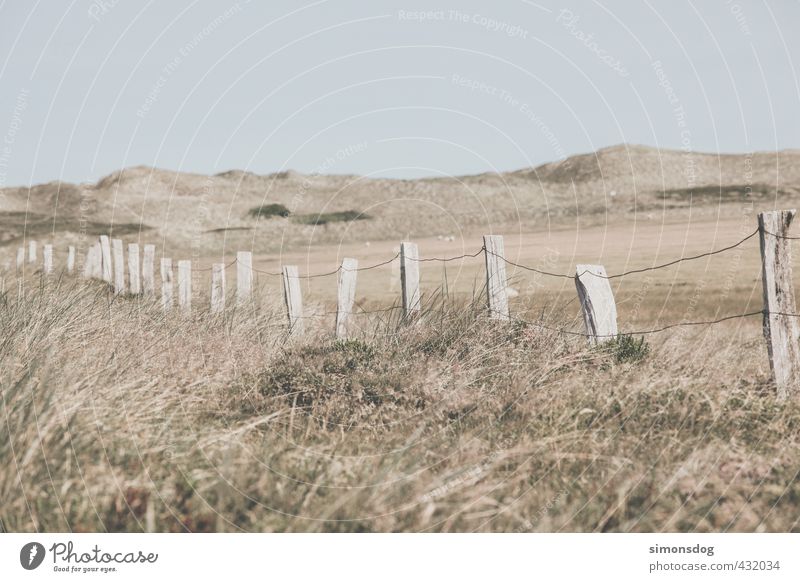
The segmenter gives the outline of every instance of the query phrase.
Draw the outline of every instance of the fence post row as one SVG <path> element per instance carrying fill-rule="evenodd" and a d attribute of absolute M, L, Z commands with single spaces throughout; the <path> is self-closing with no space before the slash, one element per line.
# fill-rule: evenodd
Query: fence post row
<path fill-rule="evenodd" d="M 409 242 L 402 242 L 400 248 L 400 268 L 401 288 L 404 317 L 409 319 L 417 315 L 421 309 L 421 301 L 419 283 L 419 260 L 418 247 L 415 243 Z"/>
<path fill-rule="evenodd" d="M 226 281 L 225 272 L 225 263 L 215 263 L 212 266 L 211 276 L 212 274 L 211 291 L 211 312 L 216 314 L 224 311 L 226 299 L 225 294 Z"/>
<path fill-rule="evenodd" d="M 237 281 L 236 300 L 238 305 L 244 305 L 251 297 L 253 273 L 252 268 L 252 253 L 248 251 L 239 251 L 237 254 Z"/>
<path fill-rule="evenodd" d="M 173 304 L 173 279 L 172 262 L 171 258 L 162 258 L 160 262 L 160 271 L 162 283 L 162 306 L 164 311 L 168 313 L 171 309 Z"/>
<path fill-rule="evenodd" d="M 151 298 L 155 297 L 155 277 L 154 273 L 155 257 L 155 245 L 149 244 L 144 246 L 144 254 L 142 268 L 142 277 L 143 291 L 146 297 Z"/>
<path fill-rule="evenodd" d="M 141 291 L 140 262 L 139 247 L 138 243 L 130 243 L 128 246 L 128 263 L 129 285 L 129 292 L 133 295 L 139 295 Z"/>
<path fill-rule="evenodd" d="M 347 321 L 354 305 L 357 277 L 358 261 L 353 258 L 344 258 L 341 264 L 338 276 L 337 299 L 337 306 L 335 328 L 335 334 L 337 338 L 343 339 L 347 337 Z"/>
<path fill-rule="evenodd" d="M 776 386 L 778 398 L 782 400 L 790 396 L 796 396 L 800 391 L 800 346 L 798 340 L 800 329 L 798 318 L 793 316 L 796 312 L 796 307 L 792 277 L 791 257 L 789 240 L 785 238 L 797 211 L 793 210 L 766 212 L 758 214 L 758 222 L 762 263 L 762 279 L 764 307 L 763 331 L 766 339 L 771 369 Z"/>
<path fill-rule="evenodd" d="M 178 291 L 179 305 L 182 312 L 189 313 L 191 309 L 192 290 L 191 285 L 191 260 L 180 260 L 178 263 Z"/>
<path fill-rule="evenodd" d="M 485 252 L 487 303 L 490 318 L 504 320 L 510 319 L 507 292 L 507 286 L 506 267 L 504 257 L 504 241 L 502 236 L 496 235 L 485 235 L 483 239 Z"/>
<path fill-rule="evenodd" d="M 598 265 L 578 264 L 576 268 L 575 282 L 584 320 L 586 332 L 592 345 L 598 345 L 616 338 L 618 332 L 616 307 L 609 279 L 603 266 Z"/>
<path fill-rule="evenodd" d="M 304 332 L 302 301 L 300 284 L 298 270 L 297 266 L 284 266 L 282 270 L 283 278 L 284 297 L 286 305 L 289 324 L 289 330 L 291 335 L 300 335 Z"/>

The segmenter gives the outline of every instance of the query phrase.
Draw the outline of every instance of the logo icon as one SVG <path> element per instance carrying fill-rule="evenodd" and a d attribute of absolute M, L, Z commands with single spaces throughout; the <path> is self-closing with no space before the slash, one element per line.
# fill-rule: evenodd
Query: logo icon
<path fill-rule="evenodd" d="M 20 552 L 20 562 L 23 568 L 27 570 L 33 570 L 40 566 L 45 557 L 45 549 L 43 545 L 37 542 L 30 542 L 23 546 Z"/>

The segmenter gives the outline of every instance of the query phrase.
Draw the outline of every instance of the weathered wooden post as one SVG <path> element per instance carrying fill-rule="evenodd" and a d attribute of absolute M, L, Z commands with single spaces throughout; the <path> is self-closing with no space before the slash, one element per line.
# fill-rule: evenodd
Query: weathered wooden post
<path fill-rule="evenodd" d="M 172 260 L 169 258 L 162 258 L 160 262 L 160 271 L 162 283 L 162 306 L 165 312 L 169 312 L 171 310 L 173 303 L 173 279 Z"/>
<path fill-rule="evenodd" d="M 87 251 L 83 267 L 83 278 L 87 279 L 91 279 L 94 275 L 96 255 L 95 256 L 96 249 L 96 245 L 91 245 L 87 250 Z"/>
<path fill-rule="evenodd" d="M 111 284 L 113 275 L 112 270 L 112 260 L 110 238 L 106 235 L 100 235 L 101 259 L 101 267 L 102 273 L 101 277 L 104 282 Z"/>
<path fill-rule="evenodd" d="M 31 264 L 35 264 L 37 261 L 37 241 L 31 240 L 28 245 L 28 262 Z"/>
<path fill-rule="evenodd" d="M 50 243 L 43 246 L 43 269 L 45 274 L 48 275 L 52 274 L 54 268 L 53 261 L 53 247 Z"/>
<path fill-rule="evenodd" d="M 504 241 L 501 235 L 485 235 L 483 239 L 486 271 L 486 281 L 487 303 L 490 318 L 504 320 L 510 319 L 507 292 L 506 266 L 504 256 Z"/>
<path fill-rule="evenodd" d="M 144 252 L 142 270 L 142 275 L 143 291 L 146 297 L 152 299 L 155 295 L 155 277 L 154 273 L 155 257 L 155 246 L 151 244 L 146 244 L 144 247 Z"/>
<path fill-rule="evenodd" d="M 75 269 L 75 256 L 76 250 L 73 245 L 68 246 L 68 250 L 66 268 L 68 274 L 72 274 Z"/>
<path fill-rule="evenodd" d="M 191 283 L 191 260 L 180 260 L 178 263 L 178 283 L 179 305 L 182 312 L 187 313 L 191 311 L 192 290 Z"/>
<path fill-rule="evenodd" d="M 17 271 L 22 271 L 24 265 L 25 255 L 25 251 L 24 247 L 20 247 L 17 249 L 16 260 L 16 265 Z"/>
<path fill-rule="evenodd" d="M 136 243 L 129 243 L 128 248 L 128 262 L 129 290 L 132 295 L 139 295 L 141 292 L 140 259 L 139 245 Z"/>
<path fill-rule="evenodd" d="M 225 263 L 217 263 L 212 265 L 211 299 L 211 312 L 216 314 L 224 311 L 225 305 Z"/>
<path fill-rule="evenodd" d="M 239 251 L 237 254 L 237 283 L 236 300 L 238 305 L 243 305 L 251 298 L 253 273 L 252 268 L 252 253 L 247 251 Z"/>
<path fill-rule="evenodd" d="M 284 297 L 286 305 L 291 335 L 299 335 L 303 333 L 304 329 L 303 320 L 301 291 L 298 270 L 297 266 L 283 266 L 283 279 Z"/>
<path fill-rule="evenodd" d="M 421 301 L 419 283 L 419 261 L 418 248 L 416 244 L 411 242 L 402 242 L 400 248 L 400 269 L 402 300 L 404 315 L 408 319 L 417 315 L 421 309 Z"/>
<path fill-rule="evenodd" d="M 119 239 L 112 239 L 114 275 L 114 292 L 119 295 L 125 293 L 124 251 L 123 241 Z"/>
<path fill-rule="evenodd" d="M 790 241 L 786 238 L 788 230 L 796 214 L 796 210 L 792 210 L 765 212 L 758 215 L 758 221 L 762 262 L 762 279 L 764 303 L 763 331 L 766 338 L 771 369 L 776 386 L 778 398 L 782 400 L 791 397 L 796 398 L 800 393 L 800 347 L 797 342 L 800 331 L 800 324 L 795 316 L 796 308 L 792 276 Z"/>
<path fill-rule="evenodd" d="M 603 265 L 595 265 L 579 264 L 576 268 L 575 282 L 585 324 L 586 333 L 592 345 L 597 345 L 616 338 L 618 332 L 616 307 L 610 283 Z"/>
<path fill-rule="evenodd" d="M 103 278 L 103 266 L 102 247 L 100 241 L 96 241 L 93 246 L 94 250 L 94 257 L 92 271 L 92 276 L 98 280 Z"/>
<path fill-rule="evenodd" d="M 358 271 L 358 261 L 353 258 L 344 258 L 341 265 L 338 276 L 337 309 L 336 316 L 335 333 L 337 338 L 343 339 L 347 337 L 347 321 L 352 311 L 355 299 L 356 284 Z"/>

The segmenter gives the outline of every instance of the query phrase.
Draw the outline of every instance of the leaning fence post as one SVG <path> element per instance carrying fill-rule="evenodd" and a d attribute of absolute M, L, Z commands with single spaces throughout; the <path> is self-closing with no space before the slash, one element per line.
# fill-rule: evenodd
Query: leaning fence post
<path fill-rule="evenodd" d="M 154 273 L 155 257 L 155 245 L 147 244 L 144 247 L 144 252 L 142 268 L 142 275 L 143 291 L 145 296 L 152 299 L 155 295 L 155 277 Z"/>
<path fill-rule="evenodd" d="M 415 243 L 407 242 L 402 242 L 400 248 L 400 268 L 402 299 L 404 315 L 407 319 L 416 315 L 421 309 L 419 282 L 419 261 L 418 248 Z"/>
<path fill-rule="evenodd" d="M 588 265 L 584 264 L 576 266 L 575 282 L 582 311 L 587 335 L 591 344 L 596 345 L 614 339 L 618 335 L 616 306 L 610 283 L 603 265 Z"/>
<path fill-rule="evenodd" d="M 28 246 L 28 262 L 31 264 L 35 264 L 37 261 L 37 241 L 31 239 Z"/>
<path fill-rule="evenodd" d="M 211 313 L 221 313 L 225 307 L 225 263 L 217 263 L 212 265 L 211 300 Z"/>
<path fill-rule="evenodd" d="M 758 215 L 758 221 L 762 262 L 762 279 L 764 303 L 763 331 L 767 342 L 770 365 L 776 386 L 779 400 L 800 394 L 800 347 L 797 342 L 800 331 L 800 324 L 797 317 L 792 275 L 790 241 L 786 238 L 789 227 L 795 216 L 797 210 L 793 210 L 765 212 Z"/>
<path fill-rule="evenodd" d="M 70 274 L 74 272 L 75 266 L 75 246 L 68 246 L 68 251 L 66 267 L 68 273 Z"/>
<path fill-rule="evenodd" d="M 189 313 L 191 309 L 192 290 L 191 283 L 191 260 L 180 260 L 178 263 L 178 280 L 179 306 L 184 313 Z"/>
<path fill-rule="evenodd" d="M 171 310 L 173 302 L 173 281 L 172 260 L 169 258 L 162 258 L 160 262 L 160 271 L 162 283 L 162 306 L 165 312 L 167 312 Z"/>
<path fill-rule="evenodd" d="M 237 254 L 237 284 L 236 299 L 238 305 L 243 305 L 250 299 L 252 287 L 252 279 L 253 275 L 252 266 L 252 253 L 248 251 L 239 251 Z"/>
<path fill-rule="evenodd" d="M 129 243 L 128 248 L 128 261 L 129 283 L 129 292 L 134 295 L 139 295 L 141 292 L 140 261 L 139 245 L 136 243 Z"/>
<path fill-rule="evenodd" d="M 283 279 L 284 297 L 287 309 L 290 329 L 290 334 L 295 335 L 299 335 L 303 333 L 304 325 L 303 327 L 302 300 L 298 269 L 297 266 L 283 266 Z"/>
<path fill-rule="evenodd" d="M 50 243 L 43 246 L 43 267 L 44 273 L 48 275 L 53 273 L 53 247 Z"/>
<path fill-rule="evenodd" d="M 101 257 L 101 277 L 103 281 L 110 284 L 112 281 L 112 267 L 111 246 L 109 237 L 106 235 L 100 235 Z"/>
<path fill-rule="evenodd" d="M 351 258 L 344 258 L 339 271 L 338 278 L 337 306 L 335 334 L 337 338 L 347 338 L 347 321 L 351 313 L 354 303 L 358 270 L 358 260 Z"/>
<path fill-rule="evenodd" d="M 112 239 L 114 275 L 114 290 L 115 294 L 123 294 L 125 291 L 124 255 L 123 240 L 118 239 Z"/>
<path fill-rule="evenodd" d="M 485 235 L 483 239 L 486 271 L 487 304 L 490 318 L 504 320 L 510 319 L 507 292 L 506 266 L 504 256 L 504 241 L 501 235 Z"/>

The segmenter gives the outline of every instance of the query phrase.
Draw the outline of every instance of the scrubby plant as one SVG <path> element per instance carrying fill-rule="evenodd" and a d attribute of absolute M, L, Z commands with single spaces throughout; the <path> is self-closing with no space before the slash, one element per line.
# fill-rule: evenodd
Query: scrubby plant
<path fill-rule="evenodd" d="M 272 203 L 253 208 L 249 211 L 248 215 L 255 218 L 267 218 L 280 217 L 285 218 L 290 216 L 290 210 L 284 205 L 277 203 Z"/>

